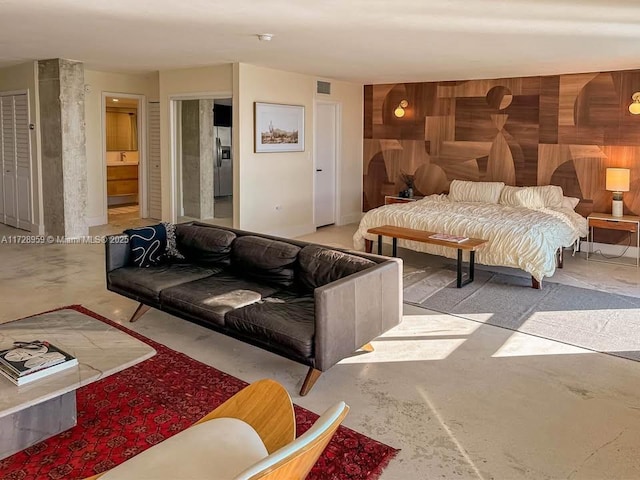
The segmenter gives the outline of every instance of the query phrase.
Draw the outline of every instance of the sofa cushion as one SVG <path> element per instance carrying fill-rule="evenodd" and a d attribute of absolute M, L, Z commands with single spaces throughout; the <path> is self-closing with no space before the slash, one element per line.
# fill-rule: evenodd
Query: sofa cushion
<path fill-rule="evenodd" d="M 297 260 L 297 256 L 300 251 L 300 247 L 284 242 L 248 235 L 236 239 L 232 247 L 232 266 L 235 271 L 242 275 L 264 282 L 285 287 L 292 285 L 295 277 L 294 266 Z"/>
<path fill-rule="evenodd" d="M 311 290 L 327 284 L 339 279 L 368 268 L 375 266 L 376 263 L 368 259 L 324 247 L 314 245 L 310 245 L 303 248 L 298 256 L 299 268 L 299 281 L 306 288 Z"/>
<path fill-rule="evenodd" d="M 107 274 L 109 286 L 132 293 L 143 299 L 147 299 L 157 302 L 161 291 L 167 288 L 207 277 L 221 271 L 221 268 L 209 268 L 188 264 L 167 264 L 169 265 L 152 266 L 142 270 L 137 267 L 123 267 L 112 271 Z"/>
<path fill-rule="evenodd" d="M 221 326 L 225 324 L 225 314 L 232 310 L 252 304 L 277 292 L 275 288 L 262 284 L 241 279 L 226 273 L 221 273 L 216 275 L 163 290 L 160 295 L 161 306 L 178 310 L 205 321 Z"/>
<path fill-rule="evenodd" d="M 246 307 L 231 311 L 226 314 L 225 321 L 226 326 L 243 334 L 262 341 L 283 352 L 296 354 L 304 358 L 312 358 L 314 351 L 313 347 L 315 330 L 315 303 L 312 295 L 301 296 L 284 293 L 279 293 L 260 302 Z"/>
<path fill-rule="evenodd" d="M 208 265 L 229 263 L 231 251 L 231 245 L 236 237 L 234 233 L 223 229 L 210 227 L 186 224 L 180 224 L 176 226 L 176 240 L 177 248 L 188 261 L 204 265 Z"/>

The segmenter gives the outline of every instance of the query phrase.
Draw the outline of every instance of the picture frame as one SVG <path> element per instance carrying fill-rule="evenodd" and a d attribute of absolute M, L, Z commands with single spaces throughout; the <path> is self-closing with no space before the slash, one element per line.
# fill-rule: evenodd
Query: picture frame
<path fill-rule="evenodd" d="M 304 152 L 304 119 L 305 113 L 304 106 L 255 102 L 254 111 L 255 153 L 280 152 Z"/>

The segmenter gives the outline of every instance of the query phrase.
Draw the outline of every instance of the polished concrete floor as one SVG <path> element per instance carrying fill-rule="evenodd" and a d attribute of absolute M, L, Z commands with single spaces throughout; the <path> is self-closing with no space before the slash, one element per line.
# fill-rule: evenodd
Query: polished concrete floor
<path fill-rule="evenodd" d="M 152 310 L 136 323 L 127 326 L 155 340 L 249 382 L 266 377 L 277 379 L 289 390 L 295 402 L 318 413 L 340 398 L 352 406 L 345 425 L 402 450 L 384 473 L 382 479 L 617 479 L 640 478 L 640 363 L 596 353 L 520 333 L 408 306 L 402 324 L 374 341 L 375 352 L 346 359 L 324 374 L 307 397 L 296 396 L 307 368 L 290 361 L 158 311 Z M 0 225 L 0 285 L 2 293 L 1 322 L 70 304 L 81 304 L 116 321 L 125 323 L 137 304 L 105 290 L 103 244 L 33 245 L 2 243 L 2 239 L 19 232 Z M 581 254 L 566 259 L 566 267 L 550 280 L 596 289 L 640 296 L 640 274 L 637 268 L 586 262 Z M 304 239 L 337 246 L 350 246 L 355 225 L 326 228 Z M 403 251 L 407 269 L 420 267 L 423 255 Z M 120 230 L 136 223 L 132 222 L 92 229 L 93 236 Z"/>

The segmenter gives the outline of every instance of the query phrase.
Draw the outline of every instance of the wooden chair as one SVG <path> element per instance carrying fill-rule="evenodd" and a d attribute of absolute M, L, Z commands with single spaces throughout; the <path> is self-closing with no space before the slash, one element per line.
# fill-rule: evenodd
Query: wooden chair
<path fill-rule="evenodd" d="M 344 402 L 339 402 L 325 412 L 306 433 L 295 440 L 295 419 L 293 405 L 287 391 L 274 380 L 264 379 L 246 387 L 192 426 L 159 444 L 130 459 L 111 470 L 91 477 L 85 480 L 157 480 L 181 478 L 223 480 L 302 480 L 306 477 L 350 409 Z"/>

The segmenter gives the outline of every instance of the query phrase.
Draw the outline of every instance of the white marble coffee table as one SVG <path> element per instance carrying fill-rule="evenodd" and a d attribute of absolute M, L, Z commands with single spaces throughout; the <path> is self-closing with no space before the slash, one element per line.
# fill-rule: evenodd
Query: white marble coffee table
<path fill-rule="evenodd" d="M 76 399 L 76 389 L 127 368 L 153 356 L 157 352 L 145 343 L 105 323 L 71 309 L 65 309 L 0 325 L 0 350 L 10 348 L 14 341 L 26 341 L 37 340 L 48 341 L 78 358 L 79 365 L 26 385 L 19 387 L 0 375 L 0 460 L 76 425 L 77 420 Z"/>

